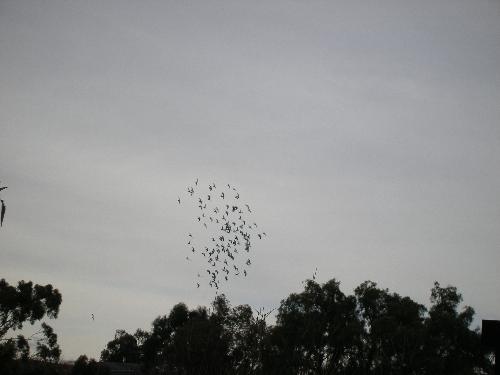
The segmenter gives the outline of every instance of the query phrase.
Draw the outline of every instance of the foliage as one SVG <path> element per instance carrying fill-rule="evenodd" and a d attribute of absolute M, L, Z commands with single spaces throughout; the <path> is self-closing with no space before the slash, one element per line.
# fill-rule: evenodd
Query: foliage
<path fill-rule="evenodd" d="M 473 309 L 466 306 L 460 309 L 462 298 L 455 287 L 443 287 L 436 283 L 431 291 L 431 304 L 429 309 L 409 298 L 378 288 L 376 283 L 367 281 L 358 286 L 352 295 L 345 295 L 340 289 L 340 283 L 333 279 L 321 285 L 311 280 L 306 281 L 303 292 L 291 294 L 281 302 L 274 325 L 269 325 L 247 305 L 231 307 L 224 295 L 217 296 L 209 310 L 203 306 L 190 311 L 184 303 L 176 304 L 168 315 L 159 316 L 154 320 L 150 331 L 137 330 L 133 335 L 119 330 L 104 352 L 102 359 L 138 359 L 147 373 L 157 374 L 379 374 L 485 374 L 492 368 L 487 356 L 481 349 L 479 331 L 470 329 L 474 313 Z"/>
<path fill-rule="evenodd" d="M 103 366 L 103 364 L 97 362 L 93 359 L 89 360 L 86 355 L 81 355 L 75 362 L 72 369 L 71 374 L 74 375 L 106 375 L 110 373 L 107 367 Z"/>
<path fill-rule="evenodd" d="M 54 363 L 58 361 L 61 352 L 57 342 L 57 336 L 49 325 L 43 322 L 40 331 L 27 338 L 21 335 L 6 338 L 7 334 L 18 329 L 22 329 L 24 324 L 28 322 L 32 325 L 45 317 L 52 318 L 57 318 L 62 298 L 60 292 L 49 284 L 44 286 L 23 281 L 19 281 L 17 287 L 9 285 L 4 279 L 0 279 L 0 374 L 20 373 L 18 360 L 24 363 L 23 372 L 33 368 L 35 372 L 41 372 L 38 360 L 45 363 Z M 30 356 L 30 342 L 35 342 L 36 351 L 34 356 Z M 45 370 L 51 367 L 46 365 Z"/>
<path fill-rule="evenodd" d="M 115 336 L 114 340 L 110 341 L 107 345 L 106 349 L 102 351 L 101 356 L 101 361 L 118 362 L 138 362 L 139 358 L 139 352 L 136 338 L 123 330 L 117 330 Z"/>

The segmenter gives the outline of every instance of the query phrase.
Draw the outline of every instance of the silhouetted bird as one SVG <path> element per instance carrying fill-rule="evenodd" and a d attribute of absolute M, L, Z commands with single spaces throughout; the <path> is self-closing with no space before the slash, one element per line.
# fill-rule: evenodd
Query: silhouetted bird
<path fill-rule="evenodd" d="M 4 225 L 3 224 L 3 222 L 6 210 L 6 206 L 3 200 L 0 200 L 1 201 L 1 205 L 0 222 L 0 226 Z"/>
<path fill-rule="evenodd" d="M 180 197 L 178 197 L 178 200 L 177 200 L 180 205 Z"/>
<path fill-rule="evenodd" d="M 95 314 L 91 314 L 91 317 L 93 321 L 95 320 L 94 315 Z"/>

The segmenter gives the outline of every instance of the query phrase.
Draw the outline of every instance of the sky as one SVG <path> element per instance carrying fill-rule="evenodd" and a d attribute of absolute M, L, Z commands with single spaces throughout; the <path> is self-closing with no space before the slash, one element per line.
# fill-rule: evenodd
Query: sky
<path fill-rule="evenodd" d="M 58 320 L 51 321 L 66 361 L 84 354 L 96 358 L 117 329 L 148 329 L 154 317 L 168 313 L 174 304 L 183 301 L 191 308 L 211 303 L 215 291 L 205 285 L 197 289 L 194 282 L 201 261 L 186 262 L 186 235 L 194 226 L 192 214 L 176 201 L 198 177 L 201 183 L 232 184 L 253 208 L 253 216 L 269 237 L 254 244 L 250 274 L 226 284 L 224 291 L 233 305 L 247 303 L 256 308 L 275 308 L 289 293 L 298 292 L 317 267 L 319 283 L 336 277 L 346 295 L 366 279 L 428 306 L 433 281 L 456 286 L 476 312 L 475 326 L 483 319 L 500 319 L 500 228 L 500 0 L 347 1 L 0 1 L 0 7 L 0 182 L 9 188 L 0 193 L 8 209 L 0 232 L 0 276 L 13 285 L 22 279 L 56 286 L 64 296 Z"/>

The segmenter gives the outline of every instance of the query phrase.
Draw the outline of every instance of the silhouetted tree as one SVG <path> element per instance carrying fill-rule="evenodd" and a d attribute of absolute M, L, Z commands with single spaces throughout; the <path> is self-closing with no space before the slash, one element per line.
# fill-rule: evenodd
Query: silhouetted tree
<path fill-rule="evenodd" d="M 81 355 L 75 362 L 71 372 L 72 375 L 106 375 L 110 373 L 109 369 L 102 364 L 97 362 L 93 359 L 89 360 L 86 355 Z"/>
<path fill-rule="evenodd" d="M 276 326 L 271 330 L 271 347 L 264 365 L 264 373 L 283 374 L 338 374 L 351 373 L 351 368 L 358 368 L 357 361 L 361 346 L 360 337 L 362 330 L 362 325 L 356 314 L 356 299 L 352 296 L 346 296 L 340 291 L 338 281 L 332 280 L 321 286 L 313 281 L 308 280 L 302 293 L 292 294 L 281 303 L 278 313 Z"/>
<path fill-rule="evenodd" d="M 122 331 L 108 346 L 109 357 L 120 361 L 130 350 L 141 363 L 148 374 L 267 374 L 337 374 L 341 375 L 396 374 L 406 375 L 457 374 L 486 374 L 492 366 L 479 343 L 479 332 L 469 329 L 474 313 L 471 307 L 465 307 L 458 311 L 462 299 L 455 287 L 442 288 L 437 282 L 431 292 L 431 305 L 429 311 L 422 305 L 409 298 L 378 288 L 374 282 L 366 281 L 357 287 L 353 295 L 345 295 L 340 289 L 340 283 L 333 279 L 321 285 L 308 279 L 302 292 L 291 294 L 280 303 L 275 326 L 268 326 L 258 313 L 256 317 L 248 304 L 232 307 L 224 295 L 217 296 L 209 309 L 202 306 L 190 311 L 184 303 L 176 304 L 169 313 L 154 320 L 150 331 L 137 330 L 133 336 Z"/>
<path fill-rule="evenodd" d="M 110 341 L 107 345 L 106 349 L 101 352 L 101 361 L 120 362 L 130 362 L 135 363 L 139 361 L 139 349 L 136 338 L 132 335 L 123 330 L 117 330 L 115 334 L 114 340 Z"/>
<path fill-rule="evenodd" d="M 46 316 L 50 318 L 57 318 L 62 298 L 60 292 L 49 284 L 44 286 L 29 282 L 19 281 L 17 287 L 9 285 L 4 279 L 0 279 L 0 374 L 16 373 L 18 365 L 16 359 L 27 361 L 30 357 L 30 348 L 29 341 L 36 341 L 36 352 L 33 358 L 48 362 L 57 362 L 61 352 L 57 343 L 57 336 L 49 325 L 42 323 L 41 331 L 28 338 L 20 335 L 14 338 L 4 338 L 8 333 L 17 329 L 21 329 L 26 322 L 33 324 Z"/>
<path fill-rule="evenodd" d="M 480 344 L 480 334 L 478 330 L 470 330 L 469 328 L 473 320 L 474 312 L 473 307 L 465 306 L 459 313 L 459 305 L 462 300 L 462 295 L 457 291 L 456 287 L 450 286 L 444 288 L 436 281 L 431 292 L 431 306 L 428 317 L 425 322 L 424 353 L 426 360 L 425 374 L 464 374 L 487 373 L 481 371 L 489 368 L 489 362 Z"/>
<path fill-rule="evenodd" d="M 408 297 L 402 297 L 395 293 L 389 293 L 387 289 L 379 289 L 374 282 L 366 281 L 354 290 L 357 300 L 359 314 L 364 326 L 362 337 L 363 348 L 361 365 L 365 373 L 380 374 L 422 374 L 425 360 L 421 350 L 424 343 L 424 319 L 425 307 L 413 301 Z"/>

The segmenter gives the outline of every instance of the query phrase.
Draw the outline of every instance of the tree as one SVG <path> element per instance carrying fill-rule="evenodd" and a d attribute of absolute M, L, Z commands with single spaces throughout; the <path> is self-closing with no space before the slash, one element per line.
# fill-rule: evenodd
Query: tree
<path fill-rule="evenodd" d="M 420 350 L 424 342 L 424 315 L 426 311 L 425 307 L 413 301 L 408 297 L 402 297 L 395 293 L 391 293 L 386 289 L 378 289 L 376 283 L 369 281 L 363 283 L 355 289 L 355 295 L 357 299 L 359 313 L 364 325 L 363 340 L 363 356 L 362 367 L 365 372 L 375 374 L 407 374 L 422 373 L 422 367 L 426 361 Z"/>
<path fill-rule="evenodd" d="M 485 351 L 480 347 L 480 334 L 478 329 L 473 330 L 469 329 L 474 317 L 474 308 L 465 305 L 459 313 L 459 306 L 462 301 L 462 296 L 454 286 L 441 287 L 437 281 L 431 291 L 431 306 L 428 317 L 425 322 L 425 339 L 424 352 L 427 359 L 427 364 L 425 374 L 462 374 L 485 373 L 481 371 L 490 367 Z"/>
<path fill-rule="evenodd" d="M 193 375 L 197 374 L 284 375 L 291 374 L 376 375 L 486 374 L 492 366 L 486 353 L 480 349 L 479 331 L 469 329 L 475 311 L 467 306 L 458 311 L 462 298 L 455 287 L 442 288 L 437 282 L 431 292 L 431 305 L 429 309 L 411 299 L 378 287 L 376 283 L 367 281 L 358 286 L 352 295 L 346 295 L 340 289 L 340 283 L 333 279 L 321 285 L 309 279 L 303 291 L 291 294 L 280 303 L 275 325 L 268 326 L 259 313 L 255 317 L 250 305 L 231 306 L 224 294 L 215 298 L 210 309 L 201 306 L 191 310 L 183 303 L 176 304 L 168 315 L 159 316 L 154 320 L 150 331 L 137 330 L 133 337 L 123 331 L 108 344 L 107 351 L 120 359 L 132 344 L 135 355 L 149 373 Z"/>
<path fill-rule="evenodd" d="M 101 364 L 92 359 L 89 360 L 86 355 L 81 355 L 75 362 L 71 372 L 72 375 L 106 375 L 110 373 L 109 369 Z"/>
<path fill-rule="evenodd" d="M 15 359 L 27 360 L 30 356 L 30 341 L 36 342 L 36 353 L 34 357 L 47 362 L 57 362 L 61 353 L 57 342 L 57 336 L 49 325 L 43 323 L 40 331 L 28 338 L 20 335 L 14 338 L 5 338 L 10 331 L 22 329 L 24 324 L 28 322 L 32 325 L 46 317 L 56 319 L 62 299 L 61 294 L 49 284 L 44 286 L 23 281 L 19 281 L 17 287 L 9 285 L 4 279 L 0 279 L 0 369 L 2 373 L 8 373 L 13 368 Z"/>
<path fill-rule="evenodd" d="M 107 348 L 101 352 L 101 361 L 118 362 L 130 362 L 134 363 L 138 362 L 139 358 L 139 349 L 136 338 L 132 335 L 123 330 L 117 330 L 114 339 L 107 344 Z"/>
<path fill-rule="evenodd" d="M 349 373 L 351 368 L 356 367 L 356 360 L 360 347 L 360 335 L 362 331 L 362 325 L 356 314 L 356 299 L 352 296 L 346 296 L 340 291 L 338 282 L 333 279 L 322 286 L 311 280 L 307 280 L 304 292 L 297 294 L 293 293 L 289 297 L 282 301 L 278 311 L 277 324 L 271 331 L 271 347 L 264 367 L 265 373 L 281 374 L 339 374 Z"/>

